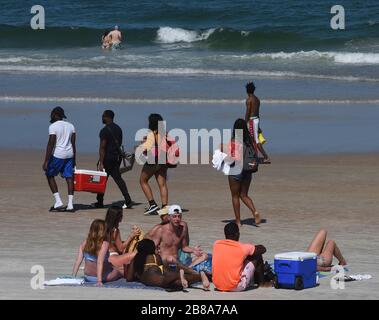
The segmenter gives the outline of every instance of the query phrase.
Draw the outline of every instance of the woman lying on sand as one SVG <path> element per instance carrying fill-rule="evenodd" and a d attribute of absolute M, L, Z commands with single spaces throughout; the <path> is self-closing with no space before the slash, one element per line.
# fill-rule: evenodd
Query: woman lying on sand
<path fill-rule="evenodd" d="M 138 243 L 137 248 L 138 253 L 135 257 L 133 262 L 128 269 L 128 274 L 127 281 L 134 281 L 136 280 L 148 286 L 155 286 L 170 289 L 179 289 L 186 288 L 191 284 L 202 281 L 203 285 L 203 288 L 208 291 L 210 286 L 209 280 L 203 271 L 197 274 L 185 274 L 183 269 L 176 271 L 171 269 L 166 265 L 163 264 L 160 255 L 156 254 L 156 249 L 154 241 L 148 239 L 144 239 Z"/>
<path fill-rule="evenodd" d="M 321 229 L 315 236 L 307 250 L 307 252 L 312 252 L 317 254 L 317 271 L 330 271 L 332 268 L 333 256 L 337 258 L 339 262 L 339 265 L 344 266 L 347 264 L 338 247 L 334 240 L 330 240 L 325 244 L 327 236 L 327 232 L 325 229 Z"/>
<path fill-rule="evenodd" d="M 86 240 L 80 245 L 79 250 L 72 274 L 76 277 L 79 268 L 84 258 L 85 261 L 84 274 L 86 282 L 97 282 L 98 285 L 102 285 L 105 282 L 114 281 L 122 277 L 122 273 L 113 267 L 108 260 L 109 256 L 109 242 L 106 238 L 106 229 L 104 220 L 96 219 L 92 223 Z"/>

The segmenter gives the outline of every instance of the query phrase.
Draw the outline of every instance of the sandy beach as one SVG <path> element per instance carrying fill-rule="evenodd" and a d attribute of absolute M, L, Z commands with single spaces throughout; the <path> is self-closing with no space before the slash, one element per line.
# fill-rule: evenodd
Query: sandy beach
<path fill-rule="evenodd" d="M 105 217 L 105 209 L 87 209 L 96 196 L 88 193 L 76 193 L 75 202 L 77 211 L 73 213 L 49 213 L 48 209 L 53 201 L 41 168 L 44 151 L 32 150 L 17 151 L 2 149 L 0 153 L 1 160 L 0 173 L 0 239 L 1 243 L 0 258 L 0 299 L 235 299 L 378 299 L 379 256 L 377 246 L 379 239 L 378 206 L 379 182 L 379 163 L 377 154 L 290 155 L 272 155 L 273 164 L 261 167 L 253 180 L 250 194 L 266 222 L 259 227 L 253 226 L 249 212 L 246 208 L 242 208 L 242 216 L 245 223 L 241 231 L 241 240 L 267 246 L 266 260 L 272 260 L 276 253 L 287 251 L 305 250 L 316 231 L 321 228 L 327 228 L 330 238 L 336 241 L 347 260 L 350 274 L 371 274 L 373 279 L 346 283 L 345 290 L 333 290 L 330 286 L 330 277 L 320 278 L 320 286 L 300 292 L 270 288 L 263 288 L 241 293 L 204 292 L 197 289 L 189 289 L 188 293 L 170 293 L 152 290 L 75 287 L 49 287 L 42 290 L 33 290 L 29 284 L 32 278 L 31 269 L 33 265 L 43 265 L 47 280 L 71 273 L 78 246 L 86 236 L 91 220 Z M 183 219 L 189 223 L 191 245 L 200 244 L 206 251 L 211 251 L 213 242 L 223 237 L 224 222 L 234 219 L 226 177 L 206 165 L 181 165 L 169 173 L 169 198 L 171 203 L 178 203 L 189 212 L 183 213 Z M 120 227 L 122 236 L 126 237 L 133 225 L 138 224 L 146 231 L 159 221 L 157 216 L 143 216 L 145 201 L 138 182 L 140 167 L 136 167 L 125 176 L 132 198 L 142 204 L 124 212 L 124 219 Z M 97 154 L 79 154 L 78 167 L 91 169 L 97 161 Z M 110 180 L 105 199 L 106 204 L 121 200 L 121 196 L 114 182 Z M 67 193 L 64 181 L 58 178 L 61 198 L 67 201 Z"/>

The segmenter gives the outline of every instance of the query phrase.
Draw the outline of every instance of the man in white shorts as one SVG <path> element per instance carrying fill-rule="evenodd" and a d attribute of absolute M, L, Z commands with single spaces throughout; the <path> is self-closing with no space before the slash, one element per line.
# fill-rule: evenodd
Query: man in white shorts
<path fill-rule="evenodd" d="M 257 148 L 263 156 L 263 163 L 267 164 L 271 163 L 269 158 L 258 138 L 260 128 L 259 127 L 259 118 L 260 100 L 254 94 L 255 90 L 255 86 L 253 82 L 251 82 L 246 85 L 246 90 L 248 96 L 246 100 L 246 111 L 245 120 L 248 126 L 250 134 L 253 140 L 253 141 Z"/>
<path fill-rule="evenodd" d="M 74 188 L 74 172 L 76 153 L 76 135 L 74 126 L 70 123 L 62 120 L 66 118 L 63 108 L 57 106 L 51 112 L 51 117 L 49 129 L 49 139 L 46 150 L 45 160 L 42 166 L 47 178 L 49 186 L 53 194 L 56 203 L 50 209 L 50 211 L 60 212 L 64 211 L 69 212 L 74 212 L 73 200 Z M 63 178 L 65 178 L 68 186 L 68 206 L 64 206 L 59 194 L 55 178 L 60 173 Z"/>

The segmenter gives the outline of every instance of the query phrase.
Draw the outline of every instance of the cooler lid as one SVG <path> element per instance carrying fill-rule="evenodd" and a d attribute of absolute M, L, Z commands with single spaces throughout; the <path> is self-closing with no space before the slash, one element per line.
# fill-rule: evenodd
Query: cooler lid
<path fill-rule="evenodd" d="M 312 259 L 316 259 L 317 255 L 315 253 L 311 252 L 286 252 L 284 253 L 280 253 L 275 255 L 275 260 L 285 260 L 300 261 Z"/>
<path fill-rule="evenodd" d="M 85 169 L 75 169 L 74 173 L 77 174 L 83 174 L 97 176 L 107 176 L 107 173 L 103 171 L 83 170 Z"/>

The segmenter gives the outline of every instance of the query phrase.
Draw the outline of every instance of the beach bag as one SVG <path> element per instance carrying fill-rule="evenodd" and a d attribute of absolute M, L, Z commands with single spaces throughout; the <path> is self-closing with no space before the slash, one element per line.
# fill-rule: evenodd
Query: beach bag
<path fill-rule="evenodd" d="M 135 154 L 125 152 L 123 146 L 121 146 L 122 154 L 122 163 L 120 167 L 120 173 L 122 174 L 124 173 L 132 170 L 135 162 Z"/>
<path fill-rule="evenodd" d="M 122 166 L 120 166 L 120 174 L 122 174 L 129 171 L 133 168 L 135 160 L 135 154 L 133 153 L 129 153 L 124 150 L 124 146 L 119 143 L 112 130 L 107 126 L 106 128 L 108 129 L 118 148 L 117 150 L 118 150 L 119 155 L 122 160 Z"/>
<path fill-rule="evenodd" d="M 254 173 L 258 171 L 259 162 L 255 148 L 252 145 L 244 143 L 243 162 L 243 172 L 248 173 Z"/>
<path fill-rule="evenodd" d="M 264 137 L 262 132 L 259 132 L 258 137 L 259 143 L 263 145 L 266 141 L 265 137 Z"/>
<path fill-rule="evenodd" d="M 155 147 L 153 147 L 151 151 L 153 156 L 155 156 L 156 160 L 156 163 L 158 163 L 158 159 L 160 159 L 159 155 L 163 152 L 165 155 L 165 165 L 169 168 L 176 168 L 178 163 L 177 157 L 178 158 L 180 154 L 180 153 L 178 145 L 175 140 L 171 138 L 166 134 L 165 138 L 161 140 L 160 146 L 156 141 Z"/>
<path fill-rule="evenodd" d="M 179 148 L 175 140 L 168 137 L 168 135 L 166 135 L 166 139 L 165 140 L 166 144 L 165 148 L 166 156 L 166 166 L 169 168 L 176 168 L 177 166 L 177 157 L 178 159 L 180 153 Z"/>

